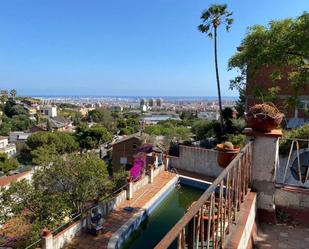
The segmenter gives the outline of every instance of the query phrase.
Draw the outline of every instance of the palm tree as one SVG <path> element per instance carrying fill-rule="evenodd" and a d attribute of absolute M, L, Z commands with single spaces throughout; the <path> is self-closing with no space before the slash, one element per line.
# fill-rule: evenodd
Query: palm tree
<path fill-rule="evenodd" d="M 227 12 L 227 4 L 218 5 L 213 3 L 207 10 L 203 11 L 202 16 L 201 14 L 202 24 L 198 25 L 198 30 L 203 33 L 207 34 L 207 35 L 211 40 L 214 36 L 214 46 L 215 64 L 216 76 L 218 95 L 220 114 L 220 124 L 222 136 L 224 131 L 223 129 L 222 106 L 219 75 L 218 67 L 217 48 L 217 32 L 218 28 L 221 24 L 226 26 L 225 27 L 228 32 L 234 20 L 231 18 L 232 12 Z"/>

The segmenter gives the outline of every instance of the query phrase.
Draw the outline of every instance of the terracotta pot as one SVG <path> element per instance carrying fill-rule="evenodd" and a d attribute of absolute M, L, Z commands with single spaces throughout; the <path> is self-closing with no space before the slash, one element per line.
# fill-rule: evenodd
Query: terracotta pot
<path fill-rule="evenodd" d="M 236 146 L 234 146 L 234 149 L 228 149 L 224 148 L 224 144 L 218 144 L 216 147 L 218 152 L 217 155 L 217 161 L 220 166 L 224 168 L 226 168 L 229 164 L 236 156 L 239 152 L 240 151 L 240 147 Z"/>
<path fill-rule="evenodd" d="M 49 229 L 45 228 L 42 230 L 42 236 L 45 237 L 50 236 L 51 235 L 51 231 Z"/>
<path fill-rule="evenodd" d="M 260 113 L 262 114 L 256 114 L 246 113 L 245 116 L 245 118 L 247 126 L 248 127 L 258 131 L 265 132 L 269 132 L 272 130 L 277 128 L 281 123 L 284 116 L 284 114 L 277 114 L 275 118 L 269 117 L 271 116 Z"/>

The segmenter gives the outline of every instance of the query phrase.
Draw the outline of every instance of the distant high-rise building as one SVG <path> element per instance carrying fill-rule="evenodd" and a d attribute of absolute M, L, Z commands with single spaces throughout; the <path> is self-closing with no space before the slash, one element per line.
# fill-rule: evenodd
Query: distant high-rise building
<path fill-rule="evenodd" d="M 156 105 L 159 107 L 161 107 L 163 103 L 163 99 L 162 98 L 158 98 L 156 101 Z"/>
<path fill-rule="evenodd" d="M 145 98 L 141 98 L 140 101 L 140 106 L 143 107 L 145 105 L 147 105 L 147 99 Z"/>
<path fill-rule="evenodd" d="M 151 107 L 155 107 L 157 103 L 155 98 L 151 98 L 149 101 L 149 106 Z"/>

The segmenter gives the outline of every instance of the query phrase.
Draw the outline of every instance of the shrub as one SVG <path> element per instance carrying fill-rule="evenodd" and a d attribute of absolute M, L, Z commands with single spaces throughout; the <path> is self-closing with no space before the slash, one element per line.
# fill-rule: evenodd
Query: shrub
<path fill-rule="evenodd" d="M 244 147 L 246 139 L 246 136 L 242 134 L 238 134 L 236 135 L 232 135 L 228 136 L 228 140 L 235 146 L 239 146 L 240 148 Z"/>
<path fill-rule="evenodd" d="M 281 140 L 280 141 L 280 154 L 285 155 L 287 155 L 290 149 L 290 148 L 292 141 L 286 139 L 292 139 L 297 138 L 308 139 L 309 137 L 309 124 L 307 124 L 305 125 L 295 129 L 289 130 L 287 131 L 286 129 L 283 133 L 283 136 Z M 304 148 L 308 147 L 308 142 L 299 142 L 299 144 L 300 148 Z"/>

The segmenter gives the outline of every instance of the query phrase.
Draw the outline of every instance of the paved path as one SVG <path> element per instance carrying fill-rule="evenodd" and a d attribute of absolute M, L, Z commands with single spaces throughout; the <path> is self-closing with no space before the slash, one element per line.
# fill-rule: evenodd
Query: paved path
<path fill-rule="evenodd" d="M 259 224 L 258 235 L 256 246 L 256 249 L 309 249 L 309 228 L 303 227 L 298 227 L 283 225 L 269 225 L 262 223 L 264 224 Z"/>
<path fill-rule="evenodd" d="M 88 234 L 84 234 L 74 239 L 73 243 L 72 243 L 65 249 L 107 249 L 108 242 L 114 232 L 115 232 L 124 224 L 141 208 L 149 201 L 154 197 L 156 193 L 162 189 L 176 174 L 164 171 L 154 178 L 154 184 L 148 184 L 139 190 L 134 193 L 133 199 L 129 201 L 127 200 L 123 202 L 120 206 L 106 217 L 105 216 L 105 220 L 103 232 L 96 237 Z M 133 212 L 127 212 L 122 209 L 127 206 L 131 206 L 135 208 Z"/>

